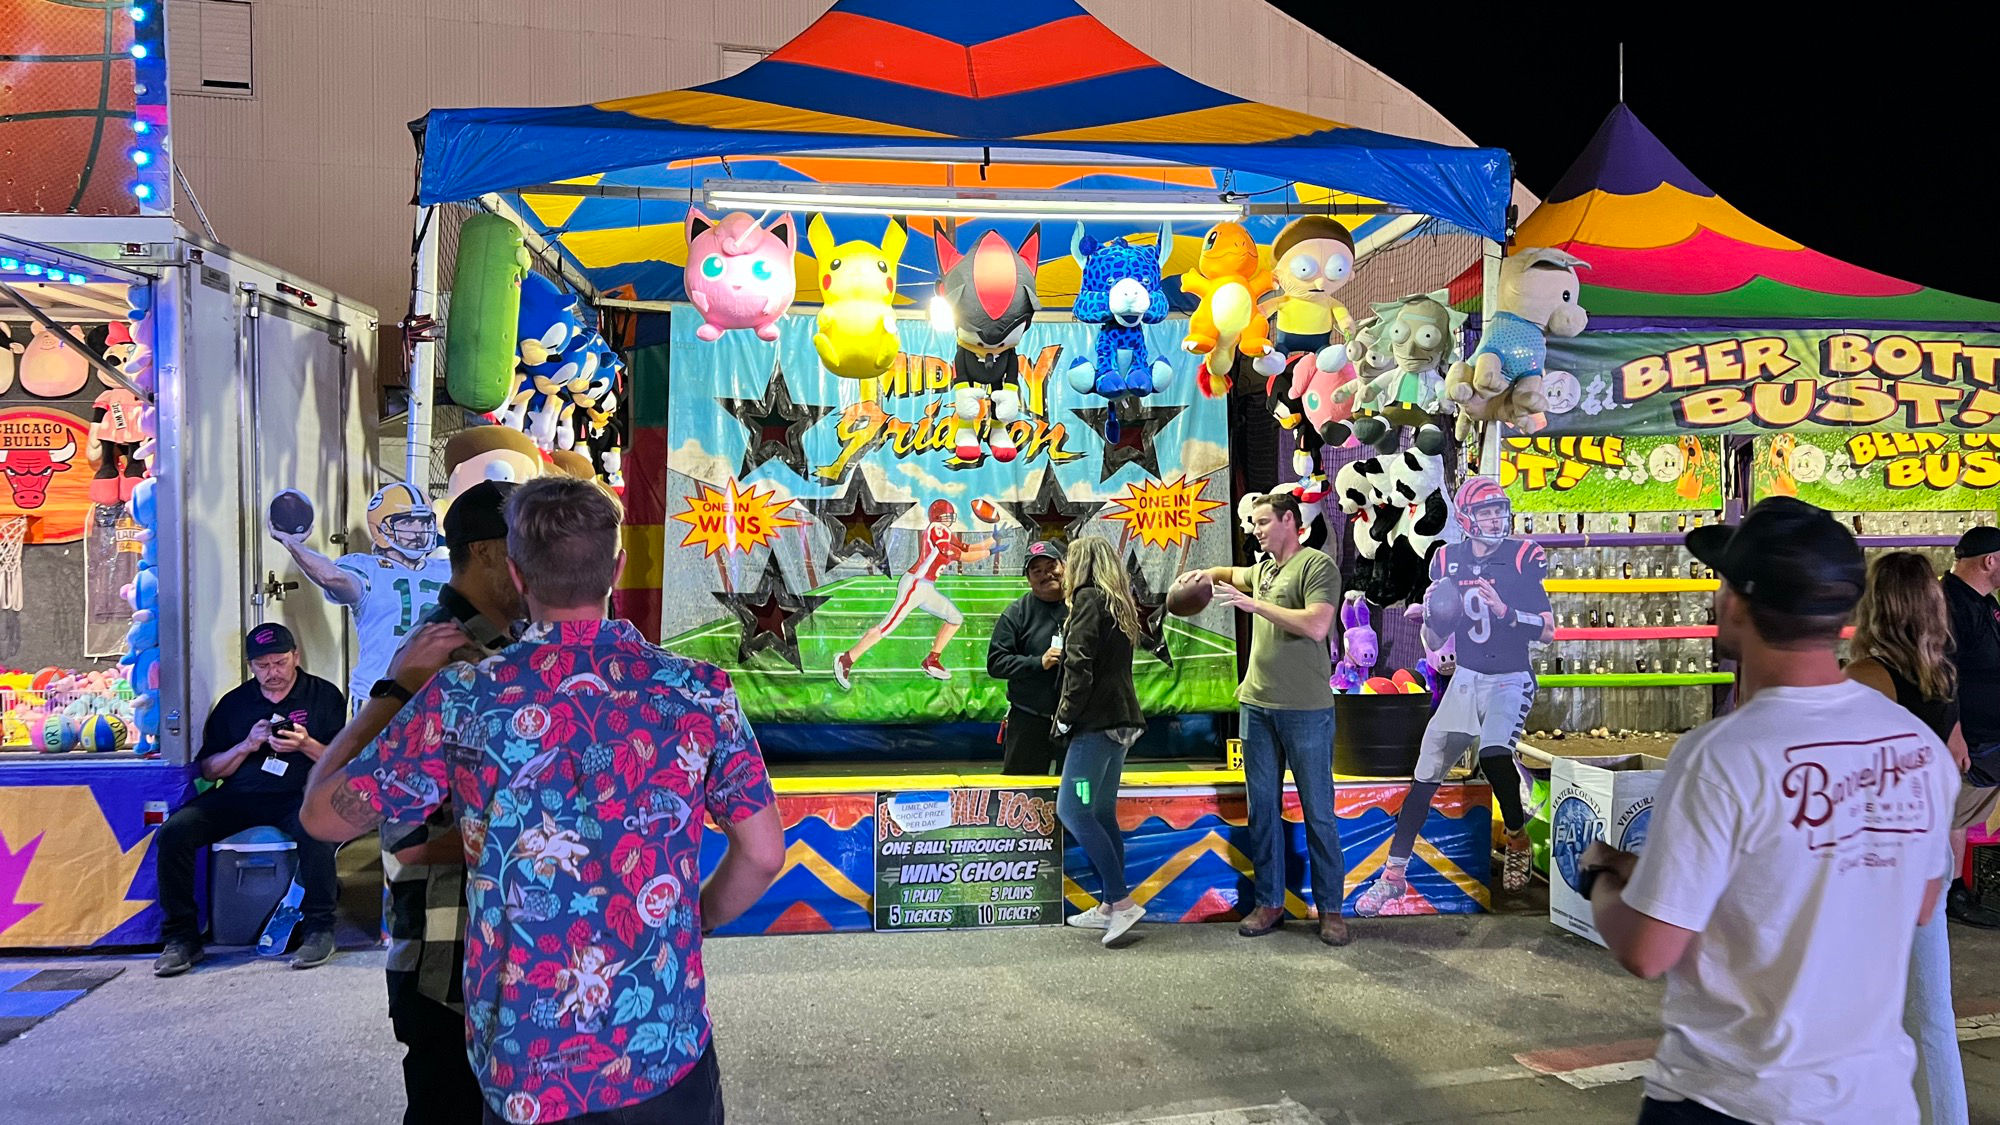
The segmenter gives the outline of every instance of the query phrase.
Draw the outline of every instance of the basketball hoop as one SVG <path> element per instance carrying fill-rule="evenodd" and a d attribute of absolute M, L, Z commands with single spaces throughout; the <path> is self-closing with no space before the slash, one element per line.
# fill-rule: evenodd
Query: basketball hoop
<path fill-rule="evenodd" d="M 0 610 L 20 611 L 24 604 L 22 573 L 22 558 L 23 546 L 29 527 L 28 517 L 17 515 L 0 519 Z"/>

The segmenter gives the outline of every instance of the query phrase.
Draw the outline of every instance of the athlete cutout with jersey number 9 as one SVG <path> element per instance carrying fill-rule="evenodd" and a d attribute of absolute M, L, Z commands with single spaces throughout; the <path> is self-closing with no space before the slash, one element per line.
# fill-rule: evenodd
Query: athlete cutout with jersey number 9
<path fill-rule="evenodd" d="M 403 638 L 430 613 L 450 575 L 449 561 L 437 553 L 437 517 L 428 500 L 405 483 L 392 483 L 379 490 L 368 503 L 367 520 L 373 549 L 332 559 L 304 545 L 311 532 L 311 505 L 296 490 L 288 490 L 272 501 L 268 526 L 272 539 L 282 544 L 304 573 L 331 601 L 353 610 L 358 643 L 347 692 L 352 711 L 367 702 L 372 686 L 383 677 Z"/>
<path fill-rule="evenodd" d="M 1476 752 L 1479 769 L 1491 784 L 1506 830 L 1501 862 L 1503 887 L 1511 891 L 1523 890 L 1530 878 L 1529 849 L 1514 750 L 1538 691 L 1529 646 L 1553 640 L 1555 619 L 1544 586 L 1546 555 L 1537 542 L 1512 535 L 1512 505 L 1502 486 L 1489 477 L 1470 477 L 1453 500 L 1463 541 L 1443 545 L 1431 556 L 1430 585 L 1422 604 L 1425 649 L 1455 648 L 1456 666 L 1423 735 L 1413 783 L 1401 806 L 1383 874 L 1356 901 L 1356 914 L 1367 917 L 1428 911 L 1410 895 L 1407 866 L 1437 788 L 1469 750 Z"/>

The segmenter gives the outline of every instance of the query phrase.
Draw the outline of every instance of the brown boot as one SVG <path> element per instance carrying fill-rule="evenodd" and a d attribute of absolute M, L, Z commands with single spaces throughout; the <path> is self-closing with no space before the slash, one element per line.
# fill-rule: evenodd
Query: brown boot
<path fill-rule="evenodd" d="M 1322 913 L 1319 923 L 1319 940 L 1330 946 L 1338 947 L 1347 945 L 1351 940 L 1349 928 L 1344 918 L 1338 913 Z"/>
<path fill-rule="evenodd" d="M 1248 937 L 1264 936 L 1280 928 L 1285 920 L 1283 910 L 1277 907 L 1257 907 L 1239 923 L 1238 932 L 1239 936 Z"/>

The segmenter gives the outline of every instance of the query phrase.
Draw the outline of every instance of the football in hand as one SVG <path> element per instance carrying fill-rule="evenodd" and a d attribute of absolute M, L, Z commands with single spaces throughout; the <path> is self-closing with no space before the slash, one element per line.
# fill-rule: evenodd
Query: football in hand
<path fill-rule="evenodd" d="M 304 535 L 311 531 L 314 521 L 314 508 L 303 493 L 295 489 L 286 489 L 277 494 L 269 504 L 268 515 L 271 527 L 280 532 L 291 535 Z"/>
<path fill-rule="evenodd" d="M 1169 589 L 1164 604 L 1169 613 L 1182 617 L 1192 617 L 1207 608 L 1213 595 L 1213 581 L 1204 574 L 1184 581 L 1176 581 Z"/>

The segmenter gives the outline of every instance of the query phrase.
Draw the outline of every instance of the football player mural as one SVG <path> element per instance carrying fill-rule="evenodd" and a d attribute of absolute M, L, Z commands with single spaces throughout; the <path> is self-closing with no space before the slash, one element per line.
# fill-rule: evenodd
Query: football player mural
<path fill-rule="evenodd" d="M 920 609 L 940 622 L 933 644 L 920 666 L 923 673 L 935 680 L 946 681 L 952 677 L 940 660 L 943 650 L 965 620 L 959 608 L 936 587 L 936 579 L 948 564 L 977 562 L 991 555 L 999 543 L 993 536 L 969 543 L 953 532 L 957 514 L 950 500 L 934 499 L 928 507 L 928 521 L 915 562 L 902 577 L 890 612 L 877 624 L 869 628 L 849 649 L 835 656 L 833 674 L 842 691 L 851 690 L 851 674 L 856 661 L 900 626 L 913 610 Z"/>
<path fill-rule="evenodd" d="M 1440 783 L 1469 750 L 1476 752 L 1478 767 L 1491 784 L 1507 830 L 1503 855 L 1503 886 L 1512 891 L 1525 887 L 1529 877 L 1529 849 L 1514 750 L 1538 690 L 1529 656 L 1531 645 L 1554 639 L 1555 617 L 1543 585 L 1547 558 L 1538 543 L 1512 534 L 1512 507 L 1506 493 L 1493 478 L 1472 477 L 1459 488 L 1454 504 L 1463 541 L 1441 545 L 1431 557 L 1431 583 L 1423 603 L 1424 641 L 1427 651 L 1455 650 L 1455 667 L 1445 660 L 1449 683 L 1425 730 L 1411 788 L 1402 805 L 1383 874 L 1356 900 L 1356 913 L 1367 916 L 1413 913 L 1404 904 L 1410 892 L 1407 869 L 1415 842 Z"/>
<path fill-rule="evenodd" d="M 379 490 L 368 503 L 367 520 L 373 549 L 331 559 L 304 544 L 309 532 L 295 532 L 271 523 L 269 531 L 329 600 L 352 609 L 358 640 L 356 656 L 347 687 L 351 709 L 367 701 L 371 687 L 385 676 L 390 661 L 405 635 L 433 608 L 450 572 L 448 560 L 438 553 L 438 522 L 429 501 L 407 484 L 393 483 Z"/>

